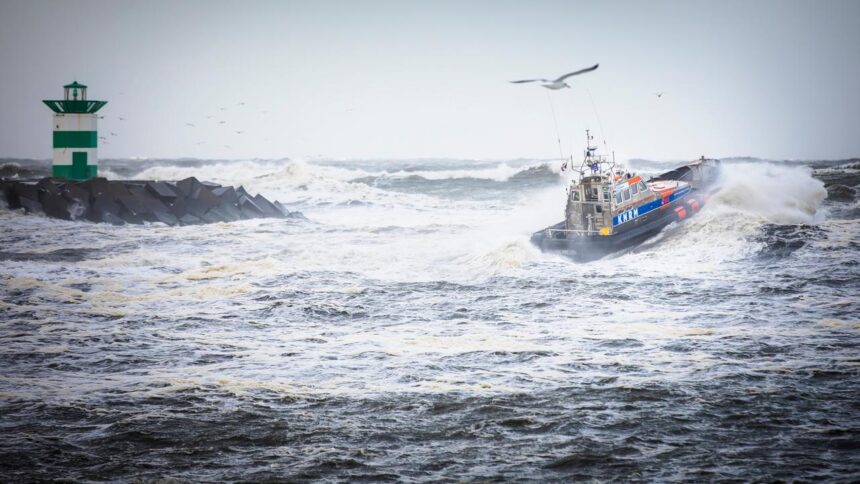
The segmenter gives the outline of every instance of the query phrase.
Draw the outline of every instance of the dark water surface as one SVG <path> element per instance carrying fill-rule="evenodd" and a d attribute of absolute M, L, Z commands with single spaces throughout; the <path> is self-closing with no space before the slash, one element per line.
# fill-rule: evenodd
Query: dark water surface
<path fill-rule="evenodd" d="M 856 184 L 858 168 L 849 163 L 820 164 L 814 172 L 805 165 L 744 160 L 731 163 L 722 190 L 700 214 L 631 252 L 585 265 L 537 252 L 527 243 L 530 232 L 562 219 L 564 191 L 557 167 L 538 162 L 363 162 L 359 163 L 243 162 L 110 162 L 102 167 L 115 177 L 173 179 L 194 175 L 290 202 L 310 220 L 254 220 L 197 227 L 121 227 L 50 220 L 0 208 L 0 476 L 5 483 L 45 480 L 128 481 L 137 478 L 217 482 L 235 480 L 427 481 L 476 480 L 802 480 L 855 481 L 860 477 L 860 231 L 857 200 L 826 200 L 825 183 Z"/>

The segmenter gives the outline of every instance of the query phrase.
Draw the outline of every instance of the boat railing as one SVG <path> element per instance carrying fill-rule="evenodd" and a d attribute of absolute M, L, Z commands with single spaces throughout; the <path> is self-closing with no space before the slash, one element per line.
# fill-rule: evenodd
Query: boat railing
<path fill-rule="evenodd" d="M 578 201 L 570 202 L 575 204 L 594 205 L 600 205 L 606 207 L 610 206 L 610 202 L 604 201 L 595 201 L 591 200 L 593 201 Z"/>
<path fill-rule="evenodd" d="M 571 233 L 579 235 L 597 235 L 599 232 L 596 230 L 588 230 L 584 229 L 580 230 L 576 229 L 558 229 L 548 228 L 545 229 L 547 238 L 554 238 L 553 235 L 557 233 L 565 233 L 563 234 Z"/>

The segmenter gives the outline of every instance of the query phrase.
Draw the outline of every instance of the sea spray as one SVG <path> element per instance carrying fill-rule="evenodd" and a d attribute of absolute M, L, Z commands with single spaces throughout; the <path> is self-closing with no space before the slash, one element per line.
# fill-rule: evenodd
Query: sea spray
<path fill-rule="evenodd" d="M 725 163 L 722 172 L 722 188 L 714 198 L 717 202 L 760 219 L 765 222 L 777 224 L 805 224 L 814 223 L 822 220 L 818 211 L 827 194 L 823 182 L 812 177 L 812 173 L 809 167 L 782 165 L 774 163 L 758 163 L 742 162 L 740 163 Z"/>

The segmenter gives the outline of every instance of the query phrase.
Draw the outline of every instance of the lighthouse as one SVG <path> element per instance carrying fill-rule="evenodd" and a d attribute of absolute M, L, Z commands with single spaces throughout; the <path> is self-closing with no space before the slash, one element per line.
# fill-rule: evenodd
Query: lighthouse
<path fill-rule="evenodd" d="M 86 93 L 88 87 L 75 81 L 64 86 L 64 100 L 42 100 L 54 112 L 53 119 L 53 177 L 75 180 L 85 180 L 97 176 L 97 144 L 98 140 L 97 127 L 97 111 L 105 105 L 107 101 L 88 100 Z"/>

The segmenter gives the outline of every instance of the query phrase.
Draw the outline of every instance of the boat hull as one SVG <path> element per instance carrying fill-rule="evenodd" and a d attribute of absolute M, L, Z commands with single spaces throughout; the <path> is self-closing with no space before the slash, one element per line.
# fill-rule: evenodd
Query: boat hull
<path fill-rule="evenodd" d="M 565 225 L 564 221 L 532 234 L 531 242 L 545 252 L 555 252 L 583 262 L 599 259 L 613 253 L 634 247 L 656 235 L 669 224 L 684 220 L 697 212 L 707 202 L 708 194 L 694 188 L 683 197 L 665 206 L 646 215 L 616 227 L 612 235 L 592 235 L 578 234 L 564 231 Z"/>

